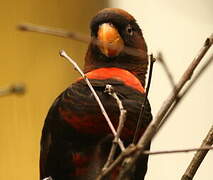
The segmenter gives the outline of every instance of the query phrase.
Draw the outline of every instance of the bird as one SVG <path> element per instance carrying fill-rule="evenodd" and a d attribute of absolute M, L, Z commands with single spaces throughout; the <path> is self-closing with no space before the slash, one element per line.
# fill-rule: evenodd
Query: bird
<path fill-rule="evenodd" d="M 105 92 L 106 85 L 110 84 L 122 103 L 127 112 L 125 121 L 120 138 L 126 147 L 132 143 L 139 115 L 141 110 L 141 106 L 145 99 L 145 84 L 148 62 L 147 46 L 141 30 L 134 17 L 124 10 L 116 8 L 105 8 L 97 13 L 92 19 L 90 24 L 91 38 L 85 57 L 84 67 L 83 71 L 89 80 L 100 99 L 114 127 L 117 128 L 118 124 L 120 111 L 114 98 Z M 108 157 L 112 143 L 113 138 L 112 133 L 94 97 L 83 78 L 81 76 L 67 88 L 55 99 L 48 112 L 42 129 L 40 145 L 40 178 L 41 180 L 49 177 L 54 180 L 91 180 L 96 178 L 99 174 Z M 144 179 L 147 169 L 148 156 L 141 155 L 136 164 L 130 179 L 135 180 Z M 145 104 L 145 113 L 141 120 L 142 125 L 139 131 L 141 136 L 152 119 L 151 107 L 148 99 Z M 104 178 L 111 180 L 118 178 L 119 166 Z M 122 152 L 117 147 L 115 158 Z M 150 142 L 146 149 L 150 149 Z"/>

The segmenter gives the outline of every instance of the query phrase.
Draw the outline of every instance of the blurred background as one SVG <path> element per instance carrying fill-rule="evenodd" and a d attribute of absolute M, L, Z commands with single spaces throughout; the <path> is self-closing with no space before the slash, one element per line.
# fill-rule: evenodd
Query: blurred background
<path fill-rule="evenodd" d="M 63 90 L 79 76 L 73 69 L 72 65 L 59 56 L 59 49 L 65 49 L 75 59 L 82 65 L 87 47 L 86 43 L 80 43 L 76 41 L 40 34 L 17 31 L 16 26 L 24 22 L 29 22 L 35 24 L 57 27 L 79 32 L 85 34 L 89 34 L 89 22 L 93 15 L 99 10 L 107 6 L 107 2 L 96 0 L 91 1 L 57 0 L 23 0 L 17 1 L 10 0 L 1 2 L 0 11 L 1 22 L 0 23 L 1 56 L 0 63 L 0 88 L 15 83 L 24 83 L 26 86 L 26 93 L 23 95 L 15 95 L 0 97 L 0 117 L 1 121 L 0 132 L 0 180 L 35 180 L 39 179 L 39 171 L 38 164 L 40 147 L 39 147 L 42 125 L 50 106 L 56 97 Z"/>
<path fill-rule="evenodd" d="M 132 1 L 122 0 L 108 0 L 76 1 L 66 0 L 62 1 L 56 0 L 48 0 L 44 1 L 38 0 L 20 0 L 16 2 L 10 0 L 1 2 L 0 11 L 1 20 L 0 25 L 1 52 L 0 67 L 0 88 L 16 83 L 25 83 L 27 92 L 23 95 L 10 95 L 0 97 L 0 115 L 1 119 L 0 134 L 0 180 L 34 180 L 38 179 L 39 142 L 44 119 L 50 106 L 57 95 L 69 85 L 78 75 L 69 63 L 58 56 L 59 49 L 65 49 L 82 67 L 87 45 L 77 41 L 33 33 L 16 31 L 16 25 L 24 22 L 61 28 L 89 35 L 89 23 L 92 16 L 99 10 L 105 7 L 116 7 L 125 9 L 135 17 L 142 29 L 150 51 L 156 55 L 158 51 L 162 52 L 176 82 L 192 60 L 196 56 L 204 41 L 213 31 L 213 0 L 175 0 L 171 1 L 167 0 L 136 0 Z M 152 143 L 152 150 L 166 150 L 199 146 L 213 122 L 213 117 L 211 113 L 213 105 L 213 65 L 205 73 L 184 100 Z M 154 180 L 158 179 L 171 180 L 180 179 L 193 156 L 193 152 L 184 154 L 160 155 L 150 157 L 148 173 L 145 180 Z M 154 67 L 153 79 L 149 96 L 152 106 L 154 116 L 172 89 L 160 63 L 156 63 Z M 213 162 L 213 152 L 209 152 L 194 178 L 196 180 L 209 180 L 213 178 L 212 172 Z M 203 61 L 213 52 L 212 47 Z"/>

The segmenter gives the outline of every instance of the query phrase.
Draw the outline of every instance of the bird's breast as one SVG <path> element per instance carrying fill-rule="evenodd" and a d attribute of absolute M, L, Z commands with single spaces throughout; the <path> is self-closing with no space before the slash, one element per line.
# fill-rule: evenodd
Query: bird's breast
<path fill-rule="evenodd" d="M 124 69 L 113 67 L 110 67 L 106 68 L 99 68 L 94 70 L 87 73 L 86 74 L 87 78 L 90 79 L 104 80 L 107 79 L 114 79 L 122 82 L 126 85 L 135 89 L 136 89 L 142 93 L 146 92 L 145 91 L 144 88 L 138 78 L 130 72 Z M 83 78 L 79 78 L 80 81 Z"/>
<path fill-rule="evenodd" d="M 140 82 L 133 74 L 126 70 L 118 68 L 110 67 L 112 68 L 100 68 L 87 73 L 86 76 L 90 81 L 102 103 L 115 129 L 117 128 L 120 114 L 120 111 L 116 102 L 114 98 L 104 91 L 107 84 L 111 84 L 113 88 L 119 97 L 124 107 L 127 112 L 126 116 L 126 120 L 122 132 L 121 137 L 128 139 L 133 137 L 141 108 L 144 98 L 144 89 Z M 59 113 L 63 120 L 64 120 L 74 128 L 77 132 L 90 135 L 101 136 L 111 133 L 111 131 L 107 122 L 101 111 L 99 106 L 93 95 L 84 80 L 81 78 L 64 92 L 61 105 L 58 106 Z"/>

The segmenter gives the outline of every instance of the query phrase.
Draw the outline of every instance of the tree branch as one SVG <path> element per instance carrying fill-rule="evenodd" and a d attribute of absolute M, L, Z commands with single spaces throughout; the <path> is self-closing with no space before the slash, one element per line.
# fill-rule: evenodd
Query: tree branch
<path fill-rule="evenodd" d="M 164 69 L 164 71 L 165 71 L 168 78 L 173 89 L 174 87 L 175 89 L 175 82 L 172 74 L 165 60 L 164 59 L 163 55 L 160 51 L 157 55 L 157 58 L 156 58 L 158 62 L 160 62 Z"/>
<path fill-rule="evenodd" d="M 173 111 L 175 111 L 175 110 L 178 106 L 181 101 L 182 101 L 185 96 L 197 81 L 198 79 L 199 81 L 200 76 L 203 74 L 213 61 L 213 54 L 212 54 L 199 70 L 195 75 L 193 79 L 192 79 L 187 87 L 188 88 L 185 88 L 183 92 L 179 95 L 178 96 L 176 99 L 176 100 L 172 106 L 169 110 L 164 118 L 163 122 L 164 122 L 169 118 Z M 163 124 L 165 123 L 161 123 L 159 126 L 159 129 Z"/>
<path fill-rule="evenodd" d="M 181 179 L 182 180 L 192 180 L 199 167 L 209 150 L 208 148 L 207 150 L 201 151 L 197 151 L 193 158 L 184 174 Z M 207 146 L 211 146 L 213 143 L 213 126 L 212 126 L 207 135 L 203 141 L 201 145 L 201 148 Z"/>
<path fill-rule="evenodd" d="M 174 102 L 180 91 L 186 83 L 191 77 L 195 69 L 202 59 L 203 57 L 211 46 L 213 41 L 213 35 L 210 36 L 212 37 L 207 38 L 197 57 L 195 57 L 191 64 L 189 66 L 184 73 L 177 84 L 175 90 L 173 90 L 158 112 L 154 119 L 147 128 L 143 135 L 140 139 L 138 143 L 138 145 L 140 148 L 140 150 L 136 152 L 130 157 L 124 160 L 122 170 L 121 170 L 119 175 L 119 179 L 124 179 L 124 178 L 129 170 L 131 169 L 143 150 L 144 150 L 147 145 L 156 134 L 159 130 L 159 126 L 162 122 L 162 120 L 168 111 L 171 106 Z"/>
<path fill-rule="evenodd" d="M 41 33 L 56 36 L 60 37 L 67 38 L 75 40 L 86 43 L 90 42 L 90 37 L 84 35 L 79 33 L 68 31 L 61 29 L 57 28 L 53 28 L 44 26 L 35 25 L 28 23 L 26 24 L 21 24 L 17 26 L 18 29 L 22 31 L 27 31 Z"/>
<path fill-rule="evenodd" d="M 51 176 L 47 177 L 41 180 L 53 180 Z"/>
<path fill-rule="evenodd" d="M 140 150 L 140 147 L 132 144 L 123 151 L 119 157 L 113 161 L 113 163 L 102 172 L 101 173 L 96 180 L 100 180 L 100 179 L 105 177 L 107 175 L 119 164 L 126 158 L 129 157 L 139 150 Z M 202 146 L 204 147 L 194 148 L 190 148 L 180 149 L 172 150 L 154 151 L 142 151 L 141 154 L 150 155 L 158 155 L 165 154 L 180 153 L 184 153 L 196 151 L 201 151 L 201 152 L 205 150 L 213 150 L 213 147 L 211 146 Z"/>
<path fill-rule="evenodd" d="M 191 148 L 179 149 L 171 150 L 155 151 L 143 151 L 142 154 L 151 155 L 156 155 L 167 154 L 180 153 L 184 153 L 196 151 L 202 152 L 208 150 L 213 150 L 213 147 L 211 146 L 206 146 L 208 145 L 197 148 Z"/>
<path fill-rule="evenodd" d="M 123 129 L 126 118 L 126 111 L 123 106 L 122 102 L 117 95 L 114 90 L 112 86 L 112 85 L 107 84 L 106 87 L 105 92 L 112 96 L 116 101 L 116 102 L 118 105 L 120 111 L 119 122 L 117 129 L 117 136 L 114 137 L 113 143 L 107 161 L 104 166 L 101 173 L 100 174 L 97 178 L 97 180 L 101 180 L 104 176 L 103 177 L 104 172 L 113 161 L 117 146 L 118 140 L 121 134 L 122 129 Z"/>
<path fill-rule="evenodd" d="M 101 111 L 105 118 L 112 132 L 115 137 L 117 136 L 117 133 L 107 113 L 101 101 L 100 100 L 100 99 L 92 86 L 89 80 L 80 68 L 75 61 L 70 58 L 65 51 L 61 50 L 60 52 L 60 56 L 64 57 L 66 59 L 74 66 L 75 70 L 77 70 L 83 78 L 87 84 L 89 88 L 94 96 L 101 110 Z M 125 148 L 122 142 L 119 137 L 118 142 L 118 143 L 122 151 L 126 149 Z"/>
<path fill-rule="evenodd" d="M 153 67 L 155 60 L 153 57 L 153 54 L 151 54 L 150 57 L 150 61 L 149 76 L 146 90 L 145 95 L 144 102 L 142 104 L 141 109 L 138 120 L 134 136 L 133 140 L 133 144 L 136 144 L 139 137 L 138 138 L 139 134 L 139 131 L 141 127 L 142 119 L 144 115 L 145 111 L 145 106 L 147 99 L 150 87 L 152 76 Z"/>
<path fill-rule="evenodd" d="M 100 177 L 103 178 L 107 175 L 119 164 L 127 157 L 128 157 L 134 153 L 132 152 L 134 152 L 138 149 L 136 149 L 137 147 L 135 145 L 131 144 L 111 163 L 110 166 L 109 166 L 103 171 L 101 173 L 97 178 L 96 180 L 100 180 Z"/>
<path fill-rule="evenodd" d="M 26 91 L 26 89 L 24 84 L 13 84 L 15 85 L 11 85 L 9 86 L 4 88 L 0 88 L 0 97 L 3 96 L 5 96 L 11 94 L 24 94 Z"/>
<path fill-rule="evenodd" d="M 104 168 L 108 167 L 109 163 L 110 165 L 114 157 L 115 152 L 118 142 L 118 140 L 120 137 L 122 129 L 123 129 L 126 118 L 126 111 L 123 106 L 122 102 L 117 95 L 114 90 L 112 86 L 112 85 L 107 84 L 106 87 L 105 92 L 106 92 L 115 99 L 120 111 L 119 122 L 117 129 L 117 134 L 114 138 L 113 143 L 109 157 L 107 162 L 104 167 Z"/>

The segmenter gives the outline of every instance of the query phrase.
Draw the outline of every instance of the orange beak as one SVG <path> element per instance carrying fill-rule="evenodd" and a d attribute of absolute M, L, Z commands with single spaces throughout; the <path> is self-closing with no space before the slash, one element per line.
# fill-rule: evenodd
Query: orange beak
<path fill-rule="evenodd" d="M 111 24 L 107 23 L 104 23 L 99 26 L 98 34 L 98 38 L 99 42 L 98 45 L 102 53 L 106 55 L 108 57 L 117 56 L 122 50 L 124 46 L 124 43 L 117 29 Z"/>

